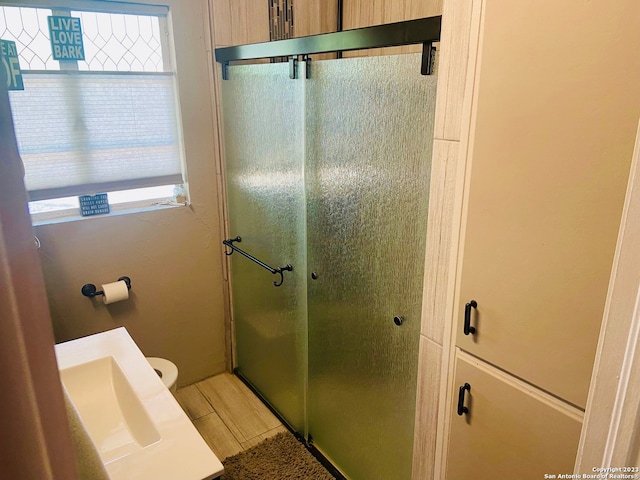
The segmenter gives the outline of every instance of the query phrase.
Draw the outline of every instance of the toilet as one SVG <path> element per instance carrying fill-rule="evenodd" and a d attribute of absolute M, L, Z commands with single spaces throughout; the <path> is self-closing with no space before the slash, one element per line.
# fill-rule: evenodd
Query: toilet
<path fill-rule="evenodd" d="M 177 387 L 178 370 L 175 364 L 167 359 L 155 357 L 146 357 L 147 360 L 152 367 L 154 369 L 165 385 L 171 392 L 175 394 Z"/>

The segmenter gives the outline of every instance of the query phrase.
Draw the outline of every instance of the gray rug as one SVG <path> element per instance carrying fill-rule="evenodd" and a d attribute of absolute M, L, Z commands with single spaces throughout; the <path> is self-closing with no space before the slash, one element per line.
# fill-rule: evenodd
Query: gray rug
<path fill-rule="evenodd" d="M 334 480 L 334 478 L 290 432 L 282 432 L 241 453 L 227 458 L 223 462 L 225 472 L 220 479 L 225 480 Z"/>

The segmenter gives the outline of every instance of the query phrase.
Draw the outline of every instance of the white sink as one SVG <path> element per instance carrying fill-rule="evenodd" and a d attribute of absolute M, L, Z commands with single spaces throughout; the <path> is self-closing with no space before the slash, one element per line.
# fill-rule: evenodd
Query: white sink
<path fill-rule="evenodd" d="M 144 448 L 160 440 L 160 435 L 126 377 L 113 357 L 109 356 L 61 370 L 61 378 L 103 462 L 106 463 Z"/>
<path fill-rule="evenodd" d="M 206 444 L 170 392 L 164 385 L 124 327 L 112 330 L 56 345 L 56 353 L 62 382 L 103 462 L 111 480 L 210 480 L 220 477 L 224 467 Z"/>

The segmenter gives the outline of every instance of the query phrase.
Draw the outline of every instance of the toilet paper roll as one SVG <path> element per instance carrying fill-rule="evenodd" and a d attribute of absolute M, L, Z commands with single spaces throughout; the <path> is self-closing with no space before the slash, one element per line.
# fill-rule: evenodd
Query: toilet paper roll
<path fill-rule="evenodd" d="M 116 282 L 108 283 L 101 286 L 104 293 L 103 296 L 103 300 L 104 304 L 109 304 L 125 300 L 129 298 L 129 291 L 127 285 L 125 281 L 118 281 Z"/>

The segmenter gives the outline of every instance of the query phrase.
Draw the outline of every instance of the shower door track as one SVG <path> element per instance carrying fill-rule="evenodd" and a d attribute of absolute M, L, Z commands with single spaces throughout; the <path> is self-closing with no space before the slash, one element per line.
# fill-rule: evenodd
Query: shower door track
<path fill-rule="evenodd" d="M 229 62 L 241 60 L 251 60 L 280 57 L 306 57 L 311 54 L 338 53 L 349 51 L 419 44 L 423 44 L 423 51 L 421 71 L 423 75 L 431 74 L 433 59 L 433 50 L 432 43 L 440 41 L 442 15 L 342 31 L 274 41 L 219 48 L 215 49 L 215 60 L 223 65 L 223 78 L 227 78 L 227 69 Z"/>

